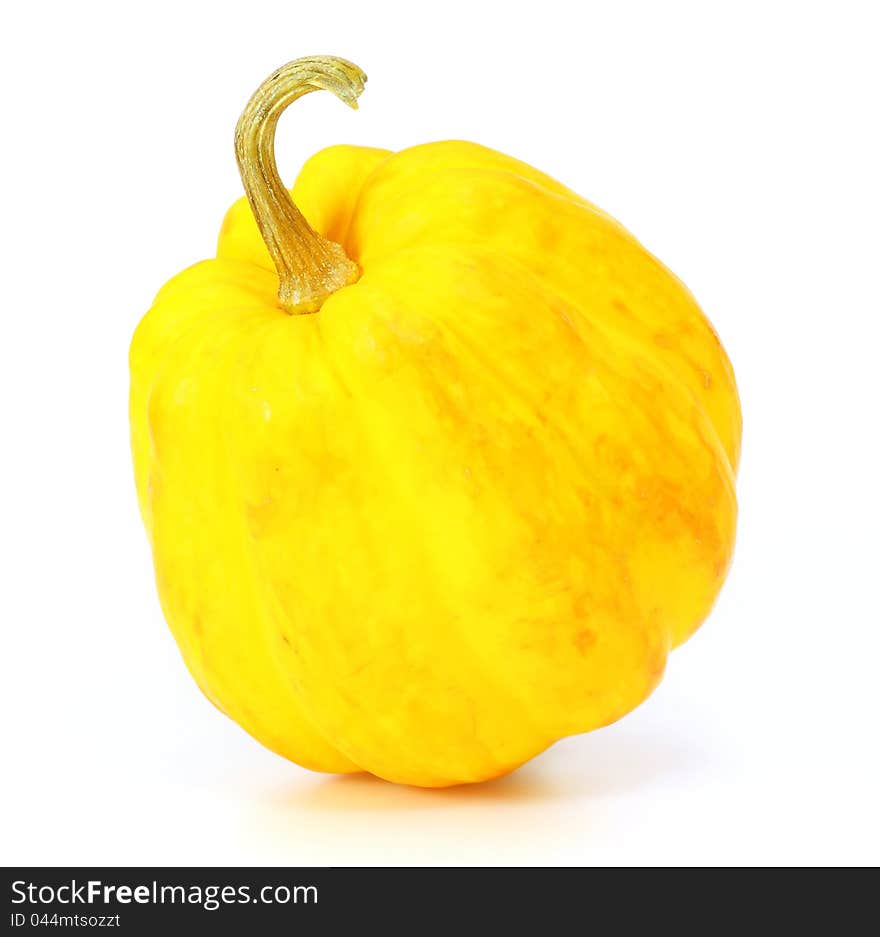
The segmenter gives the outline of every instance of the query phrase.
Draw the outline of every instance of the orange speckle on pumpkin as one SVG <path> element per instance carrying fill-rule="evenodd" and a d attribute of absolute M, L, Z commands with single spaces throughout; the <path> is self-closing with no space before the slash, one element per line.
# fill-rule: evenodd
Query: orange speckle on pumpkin
<path fill-rule="evenodd" d="M 596 636 L 594 632 L 588 629 L 582 629 L 575 634 L 573 641 L 575 647 L 581 655 L 585 655 L 596 642 Z"/>

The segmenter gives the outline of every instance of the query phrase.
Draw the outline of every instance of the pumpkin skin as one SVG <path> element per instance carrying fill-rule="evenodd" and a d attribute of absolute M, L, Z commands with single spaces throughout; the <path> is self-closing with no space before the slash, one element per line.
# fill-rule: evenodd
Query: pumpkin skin
<path fill-rule="evenodd" d="M 270 749 L 308 768 L 331 772 L 366 771 L 392 781 L 429 787 L 479 781 L 508 773 L 562 737 L 610 724 L 642 702 L 659 682 L 669 650 L 687 639 L 706 617 L 728 571 L 734 542 L 741 415 L 731 366 L 715 334 L 687 289 L 611 217 L 533 168 L 489 149 L 455 140 L 394 152 L 348 146 L 327 148 L 307 161 L 293 189 L 293 200 L 317 232 L 339 243 L 362 270 L 357 282 L 330 295 L 316 314 L 288 315 L 277 303 L 278 278 L 245 198 L 234 204 L 223 223 L 216 258 L 193 266 L 166 284 L 136 331 L 131 348 L 131 429 L 137 489 L 165 615 L 193 678 L 214 704 Z"/>

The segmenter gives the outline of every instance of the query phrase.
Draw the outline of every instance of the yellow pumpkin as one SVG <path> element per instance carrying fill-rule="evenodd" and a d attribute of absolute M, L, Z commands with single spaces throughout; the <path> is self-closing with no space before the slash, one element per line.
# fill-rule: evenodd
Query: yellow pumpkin
<path fill-rule="evenodd" d="M 686 287 L 613 219 L 549 177 L 510 157 L 464 141 L 432 143 L 397 152 L 351 146 L 330 147 L 307 161 L 289 197 L 275 167 L 273 141 L 278 117 L 291 100 L 322 87 L 353 105 L 364 83 L 360 69 L 338 58 L 293 61 L 261 86 L 238 123 L 236 150 L 247 195 L 225 217 L 215 258 L 190 267 L 163 287 L 132 341 L 130 410 L 136 483 L 164 612 L 192 675 L 213 703 L 269 748 L 303 766 L 326 772 L 367 771 L 391 781 L 431 787 L 478 781 L 506 774 L 562 737 L 607 725 L 641 703 L 661 679 L 668 651 L 688 638 L 708 614 L 729 566 L 734 540 L 741 417 L 731 364 Z"/>

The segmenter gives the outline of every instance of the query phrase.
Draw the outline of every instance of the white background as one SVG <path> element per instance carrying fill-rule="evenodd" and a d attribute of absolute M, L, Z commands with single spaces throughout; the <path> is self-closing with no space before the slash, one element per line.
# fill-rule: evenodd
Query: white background
<path fill-rule="evenodd" d="M 2 76 L 2 483 L 2 863 L 6 864 L 874 863 L 878 862 L 878 545 L 880 282 L 877 9 L 873 3 L 654 3 L 266 2 L 16 4 L 6 10 L 0 52 Z M 234 123 L 251 90 L 277 65 L 314 52 L 340 54 L 362 64 L 371 79 L 356 115 L 325 94 L 303 99 L 281 121 L 277 161 L 290 182 L 308 154 L 335 141 L 402 147 L 448 136 L 473 139 L 518 156 L 559 178 L 615 215 L 689 284 L 715 324 L 737 369 L 745 421 L 740 530 L 734 567 L 714 614 L 694 640 L 672 656 L 662 687 L 638 710 L 614 727 L 563 742 L 510 778 L 481 787 L 434 792 L 311 774 L 265 751 L 209 705 L 187 675 L 160 612 L 130 474 L 127 411 L 127 341 L 158 287 L 179 269 L 212 253 L 221 215 L 240 191 L 231 145 Z"/>

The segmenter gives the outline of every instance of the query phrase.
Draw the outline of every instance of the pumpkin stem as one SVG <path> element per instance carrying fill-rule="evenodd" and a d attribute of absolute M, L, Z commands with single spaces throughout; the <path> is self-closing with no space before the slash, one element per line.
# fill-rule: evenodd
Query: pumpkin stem
<path fill-rule="evenodd" d="M 275 160 L 274 143 L 278 120 L 288 105 L 305 94 L 322 89 L 330 91 L 352 108 L 357 108 L 357 100 L 367 78 L 357 66 L 343 59 L 330 56 L 315 56 L 298 59 L 278 69 L 258 88 L 244 109 L 235 130 L 235 151 L 242 182 L 255 219 L 279 275 L 279 302 L 289 314 L 316 312 L 325 299 L 336 290 L 355 281 L 359 275 L 359 268 L 345 253 L 342 246 L 319 235 L 309 224 L 297 208 L 279 176 Z"/>

